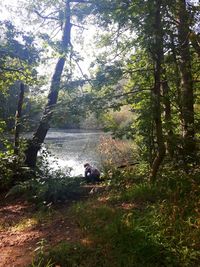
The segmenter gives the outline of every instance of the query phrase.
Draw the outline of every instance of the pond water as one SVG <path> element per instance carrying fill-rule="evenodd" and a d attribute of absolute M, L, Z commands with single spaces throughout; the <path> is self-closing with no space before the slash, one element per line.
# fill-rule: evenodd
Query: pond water
<path fill-rule="evenodd" d="M 55 169 L 60 169 L 67 172 L 70 167 L 72 169 L 70 174 L 71 176 L 82 175 L 84 174 L 84 169 L 83 164 L 88 162 L 95 166 L 99 168 L 101 164 L 100 160 L 100 156 L 98 153 L 98 146 L 101 136 L 106 134 L 101 131 L 67 130 L 57 130 L 51 129 L 48 133 L 45 140 L 45 149 L 52 154 L 48 158 L 51 167 Z"/>

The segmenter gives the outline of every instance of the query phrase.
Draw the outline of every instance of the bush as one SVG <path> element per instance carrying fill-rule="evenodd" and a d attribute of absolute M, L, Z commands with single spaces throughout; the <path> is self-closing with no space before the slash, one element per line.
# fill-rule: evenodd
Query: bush
<path fill-rule="evenodd" d="M 135 148 L 130 141 L 126 140 L 113 139 L 112 137 L 103 137 L 105 136 L 101 137 L 99 147 L 98 145 L 98 150 L 100 154 L 102 169 L 103 169 L 104 177 L 107 179 L 115 179 L 116 184 L 117 183 L 119 182 L 117 178 L 122 174 L 126 175 L 128 172 L 130 177 L 130 171 L 134 168 L 134 164 L 137 160 L 136 156 L 135 155 Z M 122 166 L 125 166 L 125 172 L 121 170 L 123 170 Z"/>
<path fill-rule="evenodd" d="M 0 156 L 0 190 L 2 191 L 6 191 L 10 188 L 15 184 L 20 181 L 24 181 L 31 178 L 33 176 L 33 172 L 28 168 L 23 166 L 23 163 L 21 159 L 13 155 L 7 155 L 7 153 L 2 153 Z"/>
<path fill-rule="evenodd" d="M 52 203 L 63 202 L 70 199 L 75 199 L 81 195 L 82 191 L 80 185 L 82 182 L 82 178 L 78 177 L 67 177 L 63 174 L 59 172 L 55 172 L 53 176 L 51 174 L 47 177 L 40 177 L 42 176 L 37 177 L 37 176 L 29 180 L 22 182 L 18 183 L 18 184 L 11 188 L 7 194 L 7 196 L 13 195 L 20 196 L 24 195 L 25 198 L 35 203 L 42 204 L 47 204 Z"/>

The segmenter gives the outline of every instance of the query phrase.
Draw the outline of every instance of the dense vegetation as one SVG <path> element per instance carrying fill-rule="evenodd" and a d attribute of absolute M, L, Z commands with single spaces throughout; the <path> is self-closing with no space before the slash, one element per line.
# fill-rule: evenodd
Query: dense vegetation
<path fill-rule="evenodd" d="M 71 208 L 70 213 L 88 240 L 88 244 L 72 244 L 64 242 L 46 252 L 42 251 L 34 261 L 31 266 L 110 266 L 199 266 L 200 258 L 200 205 L 199 201 L 200 189 L 199 143 L 200 131 L 200 61 L 199 5 L 197 1 L 173 0 L 100 0 L 54 0 L 24 0 L 15 4 L 22 10 L 19 23 L 19 9 L 10 7 L 14 20 L 0 20 L 0 103 L 0 190 L 9 196 L 18 194 L 35 203 L 37 207 L 47 207 L 51 204 L 63 202 L 67 199 L 77 199 L 84 193 L 81 180 L 77 177 L 69 179 L 68 174 L 53 172 L 45 159 L 46 155 L 38 155 L 50 127 L 65 128 L 88 128 L 103 129 L 111 133 L 112 138 L 102 139 L 99 148 L 102 158 L 103 184 L 107 190 L 88 201 L 80 201 Z M 34 131 L 33 138 L 28 140 L 21 138 L 23 131 Z"/>

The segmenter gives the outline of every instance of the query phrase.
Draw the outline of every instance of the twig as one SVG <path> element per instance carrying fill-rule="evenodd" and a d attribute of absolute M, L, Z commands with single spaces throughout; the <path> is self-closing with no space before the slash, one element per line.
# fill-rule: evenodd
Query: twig
<path fill-rule="evenodd" d="M 81 67 L 78 62 L 73 56 L 72 54 L 72 58 L 78 67 L 78 69 L 79 69 L 81 73 L 84 78 L 88 76 L 84 74 Z M 90 81 L 89 79 L 88 82 L 91 86 L 93 86 L 91 82 Z"/>
<path fill-rule="evenodd" d="M 84 3 L 89 4 L 87 3 L 91 4 L 94 4 L 94 2 L 92 1 L 78 0 L 70 0 L 71 3 Z"/>
<path fill-rule="evenodd" d="M 72 23 L 71 24 L 71 25 L 82 29 L 84 30 L 88 30 L 89 29 L 82 26 Z"/>
<path fill-rule="evenodd" d="M 0 68 L 0 72 L 2 69 L 4 71 L 17 72 L 23 73 L 23 69 L 22 68 L 18 69 L 10 68 L 6 68 L 1 66 Z"/>
<path fill-rule="evenodd" d="M 60 30 L 60 26 L 62 25 L 58 25 L 51 33 L 50 36 L 52 40 L 59 32 Z M 52 35 L 53 34 L 55 35 Z"/>
<path fill-rule="evenodd" d="M 36 10 L 33 11 L 41 18 L 45 20 L 48 19 L 55 20 L 59 21 L 59 19 L 55 17 L 49 16 L 53 13 L 49 13 L 51 14 L 45 16 L 40 13 Z"/>

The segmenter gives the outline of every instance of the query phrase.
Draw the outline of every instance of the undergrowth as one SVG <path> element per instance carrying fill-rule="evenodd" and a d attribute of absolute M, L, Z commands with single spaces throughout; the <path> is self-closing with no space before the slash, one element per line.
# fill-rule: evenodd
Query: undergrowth
<path fill-rule="evenodd" d="M 23 196 L 27 200 L 35 203 L 39 206 L 47 205 L 64 202 L 67 200 L 75 199 L 79 198 L 82 193 L 82 189 L 81 185 L 85 181 L 80 177 L 70 177 L 70 169 L 65 172 L 52 168 L 48 160 L 49 152 L 44 149 L 41 153 L 37 166 L 34 171 L 30 172 L 29 168 L 26 169 L 26 180 L 21 179 L 20 181 L 16 181 L 14 187 L 13 185 L 7 193 L 6 197 L 14 197 Z"/>
<path fill-rule="evenodd" d="M 24 182 L 19 182 L 9 190 L 6 197 L 13 196 L 24 196 L 28 201 L 33 202 L 39 205 L 47 205 L 53 203 L 63 202 L 66 200 L 75 199 L 79 198 L 82 192 L 80 185 L 82 183 L 82 179 L 78 177 L 73 178 L 59 175 L 53 177 L 43 178 L 45 177 L 36 177 L 31 179 Z"/>
<path fill-rule="evenodd" d="M 84 237 L 78 244 L 72 244 L 64 242 L 53 248 L 43 257 L 45 267 L 45 262 L 51 261 L 54 265 L 71 267 L 91 267 L 95 266 L 100 267 L 157 267 L 165 266 L 168 267 L 187 267 L 200 266 L 200 212 L 199 205 L 200 185 L 199 176 L 200 172 L 197 168 L 188 174 L 169 166 L 162 170 L 156 184 L 150 185 L 144 173 L 144 167 L 138 166 L 132 174 L 123 172 L 121 175 L 113 176 L 113 181 L 110 182 L 112 189 L 84 202 L 78 202 L 72 207 L 71 212 L 75 221 L 82 231 Z M 115 179 L 119 185 L 116 187 Z"/>

